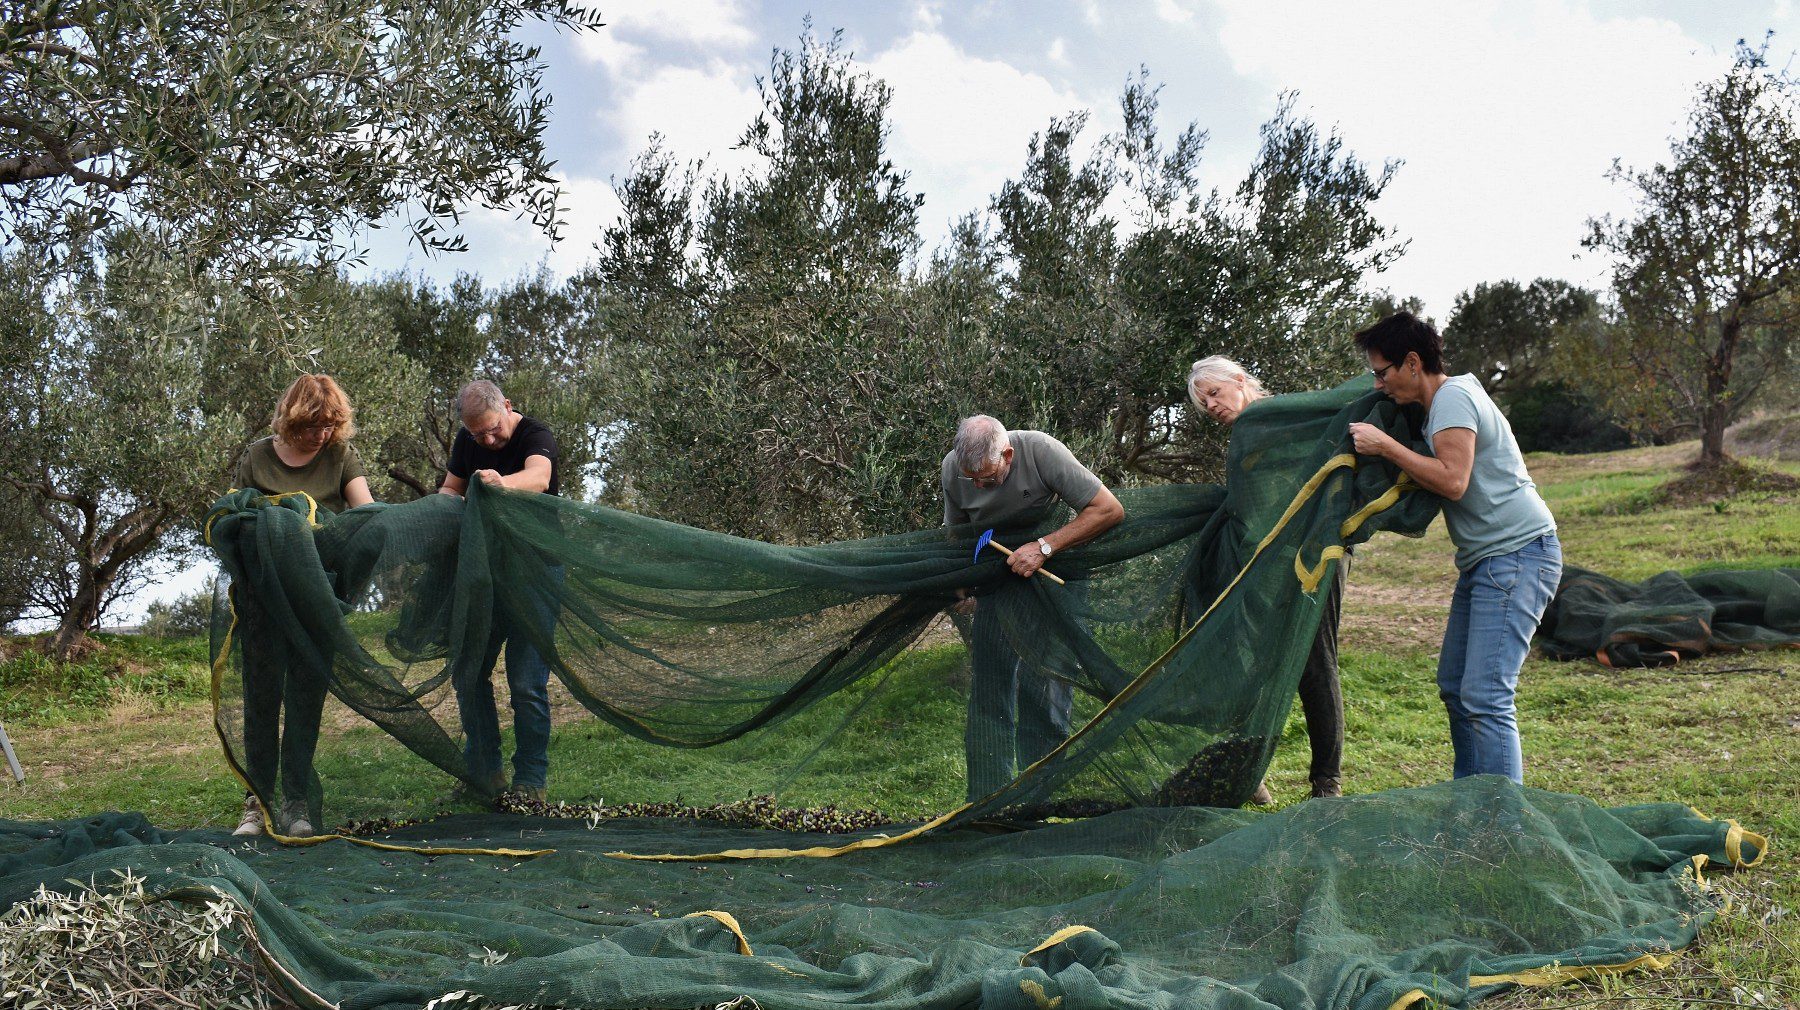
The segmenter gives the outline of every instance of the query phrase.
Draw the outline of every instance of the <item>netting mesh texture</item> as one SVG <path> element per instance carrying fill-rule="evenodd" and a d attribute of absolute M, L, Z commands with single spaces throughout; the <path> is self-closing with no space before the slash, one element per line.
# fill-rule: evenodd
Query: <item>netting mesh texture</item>
<path fill-rule="evenodd" d="M 1400 1007 L 1422 998 L 1463 1004 L 1505 985 L 1662 963 L 1714 914 L 1699 871 L 1755 864 L 1766 841 L 1675 804 L 1613 809 L 1488 778 L 1305 804 L 1273 815 L 1238 811 L 1269 763 L 1342 550 L 1382 530 L 1419 535 L 1438 508 L 1387 466 L 1351 455 L 1345 426 L 1366 419 L 1417 446 L 1417 420 L 1359 384 L 1258 402 L 1234 427 L 1227 484 L 1125 490 L 1126 522 L 1097 541 L 1053 559 L 1068 587 L 1013 577 L 995 557 L 969 558 L 978 530 L 957 528 L 806 548 L 760 544 L 561 499 L 483 492 L 318 517 L 304 499 L 230 495 L 208 517 L 208 536 L 228 574 L 214 617 L 216 722 L 230 761 L 268 802 L 304 790 L 315 824 L 331 795 L 309 767 L 286 768 L 268 733 L 245 737 L 244 703 L 268 706 L 255 675 L 279 671 L 290 710 L 323 688 L 437 769 L 483 789 L 466 764 L 456 690 L 481 675 L 499 629 L 531 642 L 575 702 L 628 735 L 674 749 L 758 739 L 792 760 L 794 777 L 847 723 L 791 718 L 882 669 L 965 589 L 979 598 L 964 633 L 1004 643 L 971 654 L 1010 662 L 1075 689 L 1073 734 L 999 786 L 924 822 L 827 837 L 649 817 L 593 824 L 498 815 L 456 817 L 390 832 L 379 849 L 335 842 L 302 848 L 159 830 L 123 814 L 55 825 L 0 824 L 0 900 L 16 901 L 37 885 L 131 867 L 170 891 L 216 888 L 254 911 L 257 944 L 301 1003 L 361 1008 L 415 1007 L 457 988 L 503 1003 L 567 1007 L 693 1007 L 749 995 L 765 1007 Z M 1113 813 L 1048 824 L 1032 818 L 1077 809 Z M 995 534 L 1017 544 L 1060 520 Z M 1602 618 L 1565 614 L 1556 635 Z"/>
<path fill-rule="evenodd" d="M 1667 571 L 1640 583 L 1631 583 L 1579 568 L 1568 568 L 1539 629 L 1537 644 L 1548 657 L 1563 659 L 1592 659 L 1614 668 L 1657 667 L 1715 652 L 1800 646 L 1800 569 L 1784 568 L 1755 571 L 1716 571 L 1687 575 Z"/>
<path fill-rule="evenodd" d="M 801 548 L 744 540 L 550 496 L 472 491 L 467 502 L 445 496 L 321 517 L 305 513 L 307 500 L 238 492 L 215 507 L 207 531 L 232 582 L 214 623 L 220 735 L 244 772 L 276 764 L 271 755 L 245 753 L 244 666 L 278 654 L 294 678 L 314 680 L 437 767 L 486 789 L 492 782 L 465 766 L 458 693 L 482 676 L 498 629 L 529 641 L 576 702 L 629 735 L 672 747 L 705 747 L 757 733 L 802 756 L 826 741 L 791 730 L 788 716 L 878 671 L 965 590 L 979 597 L 969 633 L 1005 646 L 973 649 L 975 688 L 1004 679 L 980 664 L 1019 662 L 1024 670 L 1071 685 L 1079 696 L 1073 735 L 933 825 L 934 829 L 1025 806 L 1241 805 L 1268 763 L 1321 617 L 1325 580 L 1345 547 L 1384 529 L 1417 535 L 1436 512 L 1436 499 L 1410 489 L 1394 468 L 1350 454 L 1346 425 L 1367 419 L 1416 444 L 1416 419 L 1367 389 L 1366 381 L 1335 390 L 1259 401 L 1234 427 L 1228 483 L 1123 490 L 1126 520 L 1098 540 L 1054 559 L 1066 586 L 1014 577 L 996 554 L 970 559 L 979 530 L 963 527 Z M 1001 542 L 1022 542 L 1061 520 L 1050 516 L 1043 527 L 996 531 Z M 266 795 L 272 775 L 247 776 Z"/>
<path fill-rule="evenodd" d="M 522 834 L 556 851 L 529 861 L 470 855 L 423 856 L 344 845 L 288 847 L 205 832 L 159 832 L 135 814 L 33 826 L 0 821 L 0 903 L 126 867 L 148 878 L 152 892 L 221 891 L 253 911 L 260 948 L 281 967 L 297 1002 L 363 1010 L 413 1008 L 454 989 L 477 993 L 495 1003 L 577 1008 L 691 1008 L 749 995 L 764 1007 L 1349 1007 L 1382 1010 L 1423 996 L 1458 1005 L 1514 982 L 1567 979 L 1584 967 L 1656 964 L 1690 942 L 1717 911 L 1698 874 L 1710 865 L 1748 865 L 1762 858 L 1762 838 L 1673 804 L 1603 810 L 1588 801 L 1481 777 L 1431 787 L 1306 803 L 1275 814 L 1200 808 L 1142 808 L 1018 832 L 945 831 L 914 843 L 836 858 L 670 863 L 615 860 L 610 851 L 807 843 L 807 837 L 652 819 L 583 829 L 562 821 L 469 815 L 404 830 L 391 839 L 422 846 L 516 845 Z"/>

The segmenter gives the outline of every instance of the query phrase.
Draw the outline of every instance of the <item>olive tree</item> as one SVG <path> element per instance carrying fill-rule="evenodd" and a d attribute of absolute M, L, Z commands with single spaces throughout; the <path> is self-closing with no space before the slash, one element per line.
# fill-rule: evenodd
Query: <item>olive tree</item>
<path fill-rule="evenodd" d="M 1543 380 L 1561 377 L 1560 363 L 1565 339 L 1577 337 L 1599 320 L 1600 306 L 1597 294 L 1554 278 L 1540 278 L 1526 284 L 1511 280 L 1480 284 L 1457 295 L 1443 333 L 1447 363 L 1454 370 L 1474 373 L 1491 394 L 1516 392 Z"/>
<path fill-rule="evenodd" d="M 1701 437 L 1700 466 L 1711 467 L 1725 463 L 1724 432 L 1788 358 L 1788 347 L 1800 314 L 1800 152 L 1800 82 L 1767 64 L 1766 49 L 1740 45 L 1734 65 L 1720 78 L 1703 84 L 1689 115 L 1686 134 L 1672 142 L 1669 160 L 1644 171 L 1615 166 L 1611 177 L 1631 187 L 1638 207 L 1630 217 L 1593 220 L 1586 245 L 1614 259 L 1612 282 L 1620 316 L 1619 332 L 1610 341 L 1612 367 L 1629 372 L 1620 381 L 1669 391 L 1693 419 Z"/>
<path fill-rule="evenodd" d="M 137 572 L 188 549 L 205 506 L 230 486 L 233 463 L 245 445 L 265 430 L 277 395 L 301 371 L 331 373 L 350 391 L 365 444 L 379 445 L 409 414 L 422 379 L 396 351 L 382 312 L 333 270 L 291 273 L 310 281 L 287 289 L 278 301 L 248 296 L 231 280 L 193 273 L 139 235 L 126 233 L 109 238 L 105 271 L 89 270 L 64 286 L 9 305 L 10 348 L 0 382 L 0 482 L 29 505 L 47 541 L 27 569 L 31 614 L 56 619 L 52 652 L 67 657 Z"/>
<path fill-rule="evenodd" d="M 608 392 L 600 414 L 614 425 L 600 456 L 612 500 L 679 521 L 769 539 L 818 539 L 911 529 L 938 521 L 938 468 L 960 415 L 978 412 L 1057 434 L 1109 481 L 1192 479 L 1216 469 L 1221 440 L 1186 416 L 1184 380 L 1191 359 L 1216 350 L 1241 356 L 1275 386 L 1296 389 L 1347 375 L 1355 365 L 1347 337 L 1368 301 L 1361 282 L 1398 250 L 1371 210 L 1394 168 L 1368 169 L 1283 101 L 1241 186 L 1224 194 L 1200 190 L 1195 169 L 1205 135 L 1191 124 L 1168 140 L 1158 136 L 1156 92 L 1142 73 L 1125 87 L 1125 129 L 1088 143 L 1086 111 L 1056 117 L 1029 140 L 1021 173 L 956 225 L 948 242 L 920 262 L 916 212 L 923 198 L 888 153 L 888 86 L 858 68 L 836 40 L 805 39 L 797 51 L 776 53 L 762 87 L 764 106 L 741 140 L 761 164 L 737 177 L 708 176 L 703 165 L 683 165 L 655 139 L 617 188 L 624 213 L 601 238 L 599 259 L 576 282 L 606 340 L 587 380 Z M 1135 216 L 1129 227 L 1117 219 L 1119 205 Z"/>
<path fill-rule="evenodd" d="M 384 0 L 315 0 L 304 5 L 162 0 L 28 0 L 6 4 L 0 25 L 0 200 L 7 237 L 32 239 L 44 255 L 58 256 L 122 219 L 157 234 L 167 248 L 243 272 L 283 264 L 296 240 L 341 253 L 345 228 L 406 208 L 413 237 L 429 248 L 461 248 L 455 226 L 460 209 L 471 203 L 519 211 L 547 230 L 556 224 L 558 192 L 542 139 L 549 109 L 540 51 L 516 36 L 530 22 L 579 30 L 600 26 L 597 14 L 562 0 L 449 0 L 425 5 Z"/>

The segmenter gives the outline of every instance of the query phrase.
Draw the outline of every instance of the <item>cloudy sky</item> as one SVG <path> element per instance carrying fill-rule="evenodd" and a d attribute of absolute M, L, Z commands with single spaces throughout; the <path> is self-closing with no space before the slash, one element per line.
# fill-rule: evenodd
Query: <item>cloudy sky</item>
<path fill-rule="evenodd" d="M 1774 29 L 1773 63 L 1800 68 L 1800 2 L 1679 3 L 1672 0 L 1403 0 L 1278 3 L 1256 0 L 1068 0 L 1057 2 L 741 2 L 737 0 L 641 0 L 600 6 L 609 27 L 581 35 L 541 33 L 555 103 L 549 145 L 565 180 L 568 229 L 558 245 L 504 214 L 476 212 L 465 221 L 469 252 L 433 258 L 408 248 L 400 231 L 378 229 L 368 238 L 370 271 L 402 269 L 444 280 L 463 270 L 498 282 L 544 264 L 560 275 L 581 266 L 618 206 L 610 186 L 656 131 L 683 160 L 702 159 L 714 171 L 743 171 L 751 164 L 733 144 L 758 107 L 755 83 L 775 47 L 794 47 L 809 13 L 817 33 L 840 29 L 858 62 L 892 86 L 893 157 L 925 199 L 921 220 L 928 250 L 961 214 L 985 207 L 990 194 L 1022 167 L 1027 141 L 1054 116 L 1092 109 L 1091 137 L 1117 125 L 1117 95 L 1141 63 L 1164 85 L 1162 112 L 1169 134 L 1191 120 L 1211 134 L 1202 171 L 1208 184 L 1230 187 L 1243 176 L 1280 92 L 1294 90 L 1305 114 L 1340 131 L 1349 149 L 1371 164 L 1404 162 L 1377 213 L 1410 243 L 1406 255 L 1375 283 L 1399 294 L 1420 296 L 1441 320 L 1457 293 L 1485 280 L 1555 276 L 1590 285 L 1604 283 L 1605 264 L 1578 254 L 1586 218 L 1628 208 L 1623 191 L 1603 177 L 1614 159 L 1645 166 L 1663 157 L 1699 82 L 1727 68 L 1736 42 Z"/>

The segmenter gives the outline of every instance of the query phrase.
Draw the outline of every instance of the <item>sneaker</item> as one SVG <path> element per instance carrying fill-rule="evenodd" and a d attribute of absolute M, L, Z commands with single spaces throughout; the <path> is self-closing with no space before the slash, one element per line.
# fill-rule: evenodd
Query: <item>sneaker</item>
<path fill-rule="evenodd" d="M 253 795 L 245 797 L 242 818 L 232 834 L 239 837 L 264 835 L 265 826 L 263 810 L 258 800 Z"/>
<path fill-rule="evenodd" d="M 287 801 L 282 804 L 278 822 L 284 835 L 294 838 L 310 838 L 316 833 L 308 818 L 306 807 L 303 801 Z"/>
<path fill-rule="evenodd" d="M 1342 797 L 1342 792 L 1339 778 L 1334 776 L 1317 778 L 1311 781 L 1311 796 L 1315 798 L 1330 797 Z"/>
<path fill-rule="evenodd" d="M 1267 786 L 1266 782 L 1260 782 L 1251 799 L 1251 803 L 1258 805 L 1272 805 L 1274 802 L 1274 798 Z"/>

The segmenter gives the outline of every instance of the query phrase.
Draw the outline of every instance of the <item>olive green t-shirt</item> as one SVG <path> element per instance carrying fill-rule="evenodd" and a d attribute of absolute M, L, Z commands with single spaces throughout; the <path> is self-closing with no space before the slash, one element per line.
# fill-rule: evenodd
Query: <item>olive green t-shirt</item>
<path fill-rule="evenodd" d="M 1076 460 L 1068 448 L 1055 437 L 1035 430 L 1008 431 L 1007 440 L 1014 452 L 1012 466 L 1005 481 L 997 488 L 978 488 L 957 469 L 954 450 L 944 458 L 941 469 L 945 525 L 968 523 L 996 527 L 1024 525 L 1039 522 L 1058 498 L 1078 513 L 1087 506 L 1103 487 L 1098 477 Z"/>
<path fill-rule="evenodd" d="M 299 467 L 291 467 L 282 462 L 275 450 L 272 435 L 251 444 L 241 456 L 236 469 L 236 485 L 241 488 L 254 488 L 268 495 L 302 491 L 311 496 L 320 509 L 335 514 L 344 511 L 347 506 L 343 493 L 345 485 L 356 478 L 367 476 L 357 451 L 347 443 L 327 445 L 308 463 Z"/>

